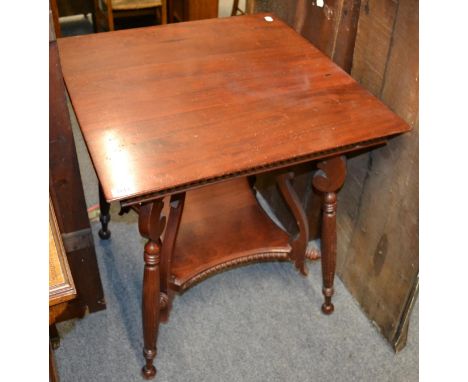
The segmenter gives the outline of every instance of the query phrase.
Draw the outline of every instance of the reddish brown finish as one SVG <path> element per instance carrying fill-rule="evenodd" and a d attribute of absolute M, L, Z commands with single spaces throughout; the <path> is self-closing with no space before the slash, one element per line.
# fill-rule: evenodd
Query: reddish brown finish
<path fill-rule="evenodd" d="M 308 237 L 309 229 L 306 215 L 297 194 L 292 186 L 291 181 L 294 177 L 294 173 L 288 172 L 289 173 L 284 173 L 277 176 L 277 181 L 279 189 L 284 199 L 295 219 L 298 227 L 298 233 L 295 238 L 291 238 L 291 244 L 292 248 L 291 253 L 291 257 L 294 261 L 297 269 L 305 276 L 306 276 L 308 272 L 305 263 L 305 257 L 307 245 L 309 240 Z"/>
<path fill-rule="evenodd" d="M 164 26 L 65 39 L 60 41 L 68 89 L 107 201 L 116 200 L 139 211 L 139 230 L 146 239 L 143 300 L 144 354 L 147 361 L 142 373 L 147 378 L 154 377 L 156 370 L 153 365 L 161 310 L 169 306 L 167 276 L 171 277 L 169 288 L 182 290 L 218 271 L 246 263 L 268 260 L 288 260 L 291 249 L 287 235 L 272 223 L 258 206 L 245 176 L 322 158 L 313 185 L 324 194 L 322 232 L 323 272 L 325 300 L 323 311 L 330 314 L 336 251 L 336 193 L 344 181 L 344 158 L 337 155 L 381 143 L 388 137 L 409 130 L 408 126 L 315 48 L 278 20 L 267 22 L 262 15 L 250 16 Z M 282 192 L 300 227 L 301 235 L 293 242 L 295 263 L 303 269 L 306 218 L 287 178 L 280 178 Z M 161 218 L 162 204 L 161 195 L 175 195 L 186 191 L 187 199 L 184 215 L 180 202 L 172 207 L 164 245 L 159 239 L 166 221 Z M 201 188 L 209 182 L 228 180 Z"/>
<path fill-rule="evenodd" d="M 325 301 L 322 307 L 322 311 L 326 314 L 331 314 L 334 309 L 331 299 L 334 292 L 333 285 L 335 273 L 336 261 L 336 210 L 337 200 L 336 193 L 342 186 L 344 182 L 346 174 L 346 159 L 343 155 L 319 162 L 317 166 L 319 169 L 314 175 L 313 180 L 313 184 L 316 189 L 323 193 L 322 208 L 321 259 L 322 268 L 323 290 Z"/>
<path fill-rule="evenodd" d="M 185 202 L 185 193 L 181 194 L 176 194 L 171 196 L 170 201 L 170 209 L 168 217 L 168 221 L 164 236 L 163 246 L 161 251 L 162 255 L 161 274 L 161 292 L 163 304 L 161 314 L 161 322 L 167 322 L 171 307 L 172 295 L 170 287 L 172 263 L 172 258 L 177 237 L 180 225 Z"/>
<path fill-rule="evenodd" d="M 173 288 L 179 291 L 186 289 L 196 283 L 213 274 L 232 267 L 257 261 L 278 260 L 288 260 L 288 255 L 291 249 L 288 243 L 288 236 L 272 222 L 258 205 L 250 189 L 246 178 L 237 179 L 209 186 L 188 192 L 185 209 L 174 250 L 171 269 L 173 277 L 172 283 Z"/>
<path fill-rule="evenodd" d="M 160 311 L 160 280 L 161 242 L 160 237 L 164 229 L 165 219 L 161 217 L 161 213 L 163 206 L 163 201 L 159 199 L 153 202 L 142 205 L 139 211 L 139 230 L 141 235 L 148 239 L 144 249 L 144 258 L 145 264 L 143 282 L 143 301 L 142 310 L 144 341 L 144 345 L 143 354 L 146 360 L 146 363 L 142 370 L 143 378 L 150 379 L 156 375 L 156 370 L 153 364 L 153 361 L 157 353 L 156 343 L 158 334 Z"/>
<path fill-rule="evenodd" d="M 108 201 L 124 199 L 262 166 L 322 151 L 407 131 L 409 127 L 378 100 L 368 93 L 320 52 L 279 20 L 269 23 L 260 15 L 216 19 L 61 39 L 59 43 L 67 86 L 87 144 Z"/>
<path fill-rule="evenodd" d="M 218 0 L 168 0 L 168 17 L 169 23 L 173 23 L 175 18 L 178 21 L 190 21 L 214 18 L 218 17 Z"/>
<path fill-rule="evenodd" d="M 49 3 L 49 8 L 52 12 L 52 16 L 54 29 L 56 37 L 61 37 L 61 29 L 59 21 L 59 17 L 57 4 L 57 0 L 50 0 Z"/>

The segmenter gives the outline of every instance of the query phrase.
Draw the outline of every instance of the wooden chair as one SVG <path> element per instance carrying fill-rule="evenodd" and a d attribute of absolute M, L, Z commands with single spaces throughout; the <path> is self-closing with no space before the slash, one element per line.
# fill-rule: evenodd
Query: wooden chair
<path fill-rule="evenodd" d="M 114 19 L 117 18 L 130 17 L 151 14 L 160 15 L 162 24 L 167 24 L 167 0 L 94 0 L 97 26 L 106 25 L 108 30 L 113 31 L 114 29 Z"/>
<path fill-rule="evenodd" d="M 231 14 L 231 16 L 242 15 L 243 15 L 246 13 L 240 9 L 239 6 L 239 0 L 234 0 L 233 2 L 233 6 Z"/>

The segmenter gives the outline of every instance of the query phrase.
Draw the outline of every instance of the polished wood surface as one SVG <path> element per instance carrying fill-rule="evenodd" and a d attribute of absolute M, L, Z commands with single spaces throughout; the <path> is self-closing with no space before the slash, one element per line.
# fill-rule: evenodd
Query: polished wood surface
<path fill-rule="evenodd" d="M 291 249 L 288 243 L 288 235 L 272 222 L 258 204 L 249 186 L 246 178 L 239 178 L 230 181 L 208 186 L 187 192 L 184 211 L 171 262 L 172 286 L 177 291 L 184 290 L 211 275 L 233 267 L 258 261 L 277 260 L 289 260 L 288 255 Z"/>
<path fill-rule="evenodd" d="M 262 15 L 217 19 L 60 39 L 59 45 L 66 84 L 107 201 L 122 200 L 225 176 L 234 176 L 240 172 L 279 164 L 319 152 L 357 144 L 407 131 L 409 127 L 377 99 L 364 90 L 350 77 L 313 46 L 275 17 L 273 22 L 267 22 Z"/>

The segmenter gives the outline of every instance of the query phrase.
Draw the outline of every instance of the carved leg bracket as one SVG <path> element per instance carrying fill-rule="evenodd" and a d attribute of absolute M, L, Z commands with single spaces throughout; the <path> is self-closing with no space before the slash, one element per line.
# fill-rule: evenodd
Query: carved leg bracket
<path fill-rule="evenodd" d="M 171 281 L 170 277 L 171 275 L 171 260 L 180 225 L 185 202 L 185 193 L 172 195 L 170 201 L 170 210 L 162 250 L 161 275 L 161 301 L 165 301 L 161 305 L 161 322 L 165 322 L 168 321 L 173 294 L 169 286 Z"/>
<path fill-rule="evenodd" d="M 156 344 L 159 326 L 161 298 L 160 289 L 161 242 L 160 237 L 164 229 L 165 222 L 165 218 L 161 217 L 161 213 L 163 206 L 162 198 L 158 200 L 142 205 L 139 212 L 139 230 L 141 235 L 148 239 L 144 249 L 144 260 L 145 264 L 143 282 L 143 299 L 142 314 L 144 337 L 144 345 L 143 354 L 146 360 L 146 363 L 142 370 L 143 378 L 150 379 L 156 375 L 156 369 L 153 364 L 153 361 L 156 356 L 157 352 Z"/>
<path fill-rule="evenodd" d="M 337 244 L 336 227 L 336 220 L 337 198 L 336 193 L 342 186 L 344 182 L 346 174 L 346 157 L 340 156 L 324 160 L 318 164 L 318 171 L 314 174 L 313 181 L 313 186 L 322 193 L 322 223 L 321 242 L 322 270 L 324 302 L 322 306 L 323 313 L 330 314 L 334 311 L 334 306 L 331 301 L 334 291 L 333 285 L 334 281 L 336 262 L 336 248 Z"/>
<path fill-rule="evenodd" d="M 290 242 L 292 249 L 290 256 L 295 263 L 296 268 L 305 276 L 309 273 L 308 272 L 305 262 L 306 251 L 308 242 L 309 229 L 307 219 L 299 198 L 292 185 L 291 181 L 295 175 L 291 172 L 287 173 L 281 174 L 276 178 L 279 189 L 286 203 L 290 209 L 296 221 L 299 232 Z"/>
<path fill-rule="evenodd" d="M 101 228 L 98 233 L 100 238 L 103 240 L 108 240 L 112 234 L 108 229 L 108 225 L 110 221 L 110 204 L 106 201 L 101 185 L 99 185 L 99 196 L 100 212 L 100 216 Z"/>

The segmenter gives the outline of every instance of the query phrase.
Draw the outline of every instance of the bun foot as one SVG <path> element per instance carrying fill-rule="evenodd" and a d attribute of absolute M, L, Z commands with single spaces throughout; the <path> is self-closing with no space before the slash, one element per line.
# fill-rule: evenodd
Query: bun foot
<path fill-rule="evenodd" d="M 103 240 L 108 240 L 110 238 L 111 234 L 112 233 L 108 230 L 105 230 L 105 231 L 102 229 L 100 229 L 98 233 L 99 237 Z"/>
<path fill-rule="evenodd" d="M 334 305 L 332 303 L 328 304 L 324 303 L 321 308 L 322 312 L 327 315 L 330 315 L 334 310 Z"/>
<path fill-rule="evenodd" d="M 156 375 L 156 369 L 152 364 L 149 368 L 146 366 L 145 365 L 142 369 L 142 375 L 145 380 L 149 380 L 154 378 Z"/>

